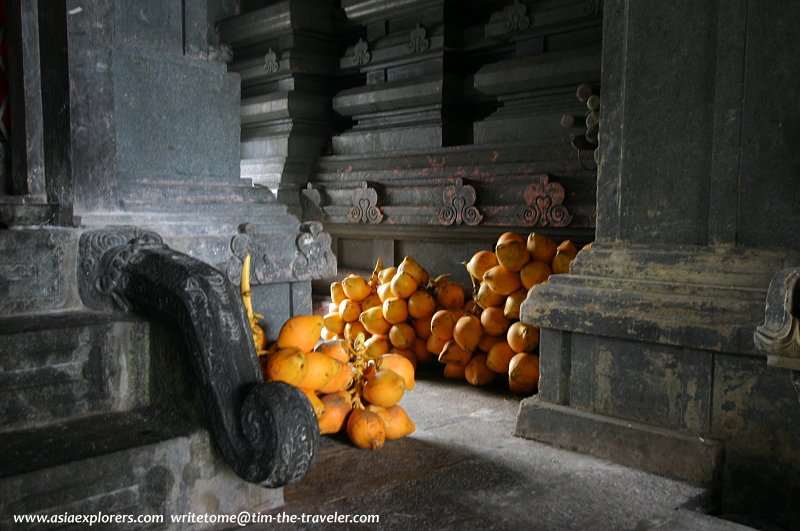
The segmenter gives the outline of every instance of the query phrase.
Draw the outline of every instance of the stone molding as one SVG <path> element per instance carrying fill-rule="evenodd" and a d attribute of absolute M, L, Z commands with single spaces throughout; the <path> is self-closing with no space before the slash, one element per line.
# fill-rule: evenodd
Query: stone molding
<path fill-rule="evenodd" d="M 730 248 L 717 249 L 702 247 L 656 248 L 626 243 L 595 242 L 589 250 L 581 251 L 572 265 L 570 274 L 553 276 L 548 283 L 532 287 L 521 309 L 522 320 L 543 328 L 722 352 L 760 356 L 754 345 L 753 332 L 764 315 L 764 300 L 772 273 L 798 258 L 788 251 Z"/>

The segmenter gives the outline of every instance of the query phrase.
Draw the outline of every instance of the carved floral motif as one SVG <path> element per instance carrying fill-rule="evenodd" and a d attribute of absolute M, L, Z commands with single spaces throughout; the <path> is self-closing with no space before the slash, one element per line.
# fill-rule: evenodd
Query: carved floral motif
<path fill-rule="evenodd" d="M 369 48 L 368 43 L 361 38 L 359 38 L 359 41 L 355 44 L 354 49 L 354 55 L 352 59 L 354 65 L 365 65 L 369 63 L 371 59 L 371 55 L 367 48 Z"/>
<path fill-rule="evenodd" d="M 411 30 L 410 35 L 409 49 L 411 53 L 420 53 L 429 49 L 430 45 L 430 39 L 427 38 L 427 30 L 418 22 L 416 28 Z"/>
<path fill-rule="evenodd" d="M 464 185 L 462 179 L 458 178 L 455 183 L 444 188 L 442 197 L 444 205 L 437 215 L 438 222 L 443 225 L 455 225 L 465 224 L 471 226 L 478 225 L 484 217 L 474 205 L 476 201 L 476 193 L 474 187 L 468 185 Z"/>
<path fill-rule="evenodd" d="M 264 69 L 267 74 L 272 74 L 276 73 L 279 69 L 279 64 L 277 60 L 277 54 L 270 47 L 268 51 L 264 57 Z"/>
<path fill-rule="evenodd" d="M 323 231 L 323 225 L 318 222 L 307 222 L 300 225 L 301 232 L 296 239 L 297 254 L 292 264 L 292 273 L 296 279 L 310 280 L 329 277 L 336 274 L 336 258 L 332 251 L 332 241 L 330 235 Z"/>
<path fill-rule="evenodd" d="M 348 220 L 353 223 L 380 223 L 383 219 L 383 214 L 377 206 L 378 200 L 378 196 L 377 191 L 373 188 L 369 187 L 365 181 L 353 192 L 351 201 L 353 206 L 348 213 Z"/>
<path fill-rule="evenodd" d="M 566 207 L 562 205 L 565 195 L 564 187 L 558 183 L 550 183 L 547 174 L 538 176 L 537 181 L 528 185 L 524 192 L 526 206 L 520 216 L 520 222 L 527 226 L 540 226 L 565 227 L 571 222 L 572 216 Z"/>
<path fill-rule="evenodd" d="M 247 254 L 251 254 L 252 264 L 251 278 L 255 284 L 264 284 L 295 281 L 305 281 L 334 276 L 336 272 L 336 258 L 331 249 L 331 236 L 323 231 L 321 223 L 314 221 L 301 223 L 298 235 L 292 239 L 286 237 L 276 238 L 275 234 L 254 224 L 244 224 L 239 229 L 240 233 L 233 237 L 231 241 L 232 256 L 226 265 L 227 276 L 233 283 L 238 283 L 244 258 Z"/>
<path fill-rule="evenodd" d="M 504 25 L 506 32 L 511 33 L 527 29 L 531 23 L 530 19 L 527 15 L 527 5 L 518 1 L 520 0 L 515 0 L 511 6 L 504 8 L 505 17 L 506 19 Z"/>

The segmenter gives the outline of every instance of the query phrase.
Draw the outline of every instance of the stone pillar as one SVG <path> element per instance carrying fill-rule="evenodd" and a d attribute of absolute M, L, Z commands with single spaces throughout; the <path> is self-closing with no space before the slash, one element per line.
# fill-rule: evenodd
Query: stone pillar
<path fill-rule="evenodd" d="M 456 28 L 445 23 L 451 7 L 449 2 L 443 0 L 433 1 L 393 0 L 380 3 L 362 0 L 344 0 L 342 5 L 348 20 L 363 27 L 363 35 L 350 45 L 339 62 L 340 73 L 349 74 L 359 73 L 366 83 L 338 92 L 333 99 L 333 107 L 336 112 L 353 120 L 355 126 L 332 140 L 332 148 L 335 155 L 438 147 L 463 143 L 464 123 L 459 120 L 459 105 L 461 101 L 462 83 L 459 73 L 452 64 L 458 37 Z"/>
<path fill-rule="evenodd" d="M 658 472 L 722 487 L 722 511 L 764 510 L 778 521 L 798 521 L 791 494 L 800 488 L 796 451 L 800 444 L 800 411 L 788 371 L 772 368 L 752 340 L 756 327 L 763 321 L 768 284 L 775 273 L 800 262 L 800 242 L 797 238 L 800 154 L 789 147 L 800 132 L 800 119 L 785 103 L 796 99 L 800 44 L 792 37 L 800 6 L 786 2 L 768 6 L 744 0 L 721 4 L 610 0 L 604 6 L 601 164 L 598 178 L 596 243 L 575 260 L 571 272 L 532 289 L 522 309 L 522 319 L 542 328 L 540 395 L 524 401 L 518 417 L 517 434 Z"/>
<path fill-rule="evenodd" d="M 3 39 L 7 44 L 6 55 L 3 59 L 4 92 L 2 106 L 3 131 L 2 140 L 2 169 L 0 193 L 0 226 L 39 225 L 57 220 L 58 211 L 57 206 L 52 200 L 52 191 L 47 188 L 45 177 L 45 115 L 43 111 L 43 74 L 40 64 L 40 17 L 37 2 L 26 2 L 18 0 L 10 0 L 3 3 Z M 10 124 L 5 124 L 5 118 L 10 112 Z"/>
<path fill-rule="evenodd" d="M 221 40 L 233 48 L 233 59 L 228 70 L 240 74 L 242 90 L 241 117 L 241 175 L 268 189 L 282 202 L 293 208 L 298 206 L 300 188 L 307 182 L 314 160 L 322 154 L 324 142 L 330 138 L 333 128 L 330 99 L 337 88 L 334 79 L 338 46 L 334 32 L 337 13 L 331 0 L 287 0 L 264 7 L 244 4 L 241 12 L 218 23 Z"/>
<path fill-rule="evenodd" d="M 253 276 L 255 304 L 271 304 L 269 333 L 276 336 L 279 324 L 293 314 L 311 312 L 310 281 L 321 273 L 332 274 L 336 266 L 325 235 L 318 227 L 303 225 L 268 190 L 240 177 L 240 77 L 227 70 L 225 48 L 217 45 L 213 18 L 233 14 L 233 6 L 228 3 L 141 2 L 118 0 L 87 8 L 80 2 L 66 2 L 66 41 L 69 55 L 69 173 L 63 179 L 61 203 L 71 207 L 75 224 L 94 227 L 132 225 L 159 233 L 168 245 L 203 261 L 226 273 L 231 281 L 238 282 L 244 254 L 252 253 L 257 274 Z M 274 289 L 292 292 L 294 297 L 260 302 L 259 291 Z M 312 247 L 317 249 L 314 259 L 307 256 Z"/>

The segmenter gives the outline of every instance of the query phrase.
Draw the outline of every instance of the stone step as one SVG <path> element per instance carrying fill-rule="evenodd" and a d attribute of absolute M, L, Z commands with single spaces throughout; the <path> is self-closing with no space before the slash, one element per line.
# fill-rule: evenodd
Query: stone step
<path fill-rule="evenodd" d="M 150 352 L 150 327 L 146 322 L 124 314 L 107 315 L 90 312 L 66 312 L 47 316 L 28 315 L 0 319 L 0 340 L 3 354 L 0 358 L 0 434 L 30 427 L 102 412 L 121 412 L 144 406 L 149 402 Z"/>
<path fill-rule="evenodd" d="M 171 517 L 189 513 L 235 514 L 242 510 L 273 508 L 283 504 L 283 489 L 267 489 L 242 481 L 221 461 L 206 431 L 176 412 L 149 408 L 129 412 L 94 415 L 44 426 L 0 434 L 0 512 L 2 516 L 1 528 L 11 527 L 14 515 L 29 514 L 52 515 L 107 515 L 158 516 L 156 523 L 135 523 L 125 528 L 172 529 Z M 21 528 L 42 528 L 38 524 Z"/>

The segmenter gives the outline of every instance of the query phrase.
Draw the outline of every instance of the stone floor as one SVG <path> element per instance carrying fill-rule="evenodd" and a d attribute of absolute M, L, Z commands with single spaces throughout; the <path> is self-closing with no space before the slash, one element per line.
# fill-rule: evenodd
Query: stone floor
<path fill-rule="evenodd" d="M 407 392 L 401 403 L 416 423 L 417 432 L 401 440 L 389 441 L 378 451 L 363 451 L 351 446 L 344 437 L 325 436 L 314 468 L 302 481 L 283 490 L 287 505 L 271 514 L 297 515 L 332 514 L 347 515 L 378 514 L 379 524 L 299 525 L 285 526 L 292 529 L 489 529 L 696 530 L 741 530 L 750 528 L 702 514 L 712 503 L 712 497 L 704 489 L 513 436 L 516 413 L 520 400 L 500 385 L 483 390 L 464 383 L 445 380 L 432 372 L 421 374 L 415 390 Z"/>

